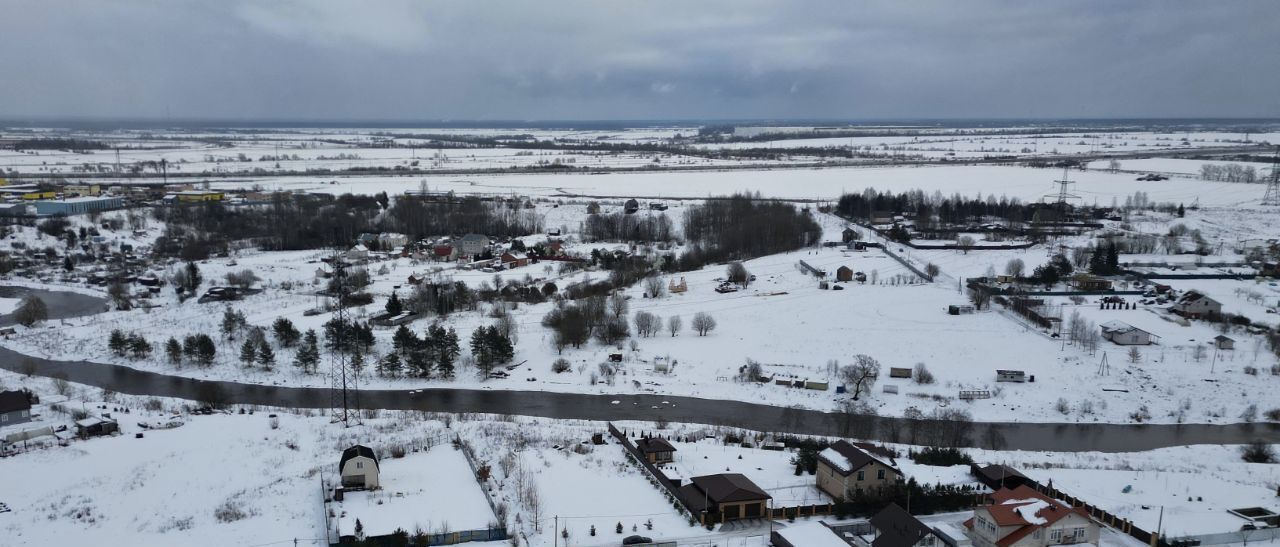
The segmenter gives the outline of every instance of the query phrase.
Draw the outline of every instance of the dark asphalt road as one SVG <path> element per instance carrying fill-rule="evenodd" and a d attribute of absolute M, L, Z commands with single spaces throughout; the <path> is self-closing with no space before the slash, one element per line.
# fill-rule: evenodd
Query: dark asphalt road
<path fill-rule="evenodd" d="M 725 426 L 761 431 L 891 440 L 891 430 L 908 431 L 912 424 L 899 418 L 868 418 L 742 402 L 659 395 L 597 395 L 530 391 L 436 388 L 418 391 L 396 390 L 363 390 L 358 394 L 363 408 L 464 413 L 487 413 L 590 420 L 657 420 Z M 1062 452 L 1083 451 L 1124 452 L 1193 444 L 1240 444 L 1259 439 L 1280 444 L 1280 424 L 1164 425 L 1013 423 L 975 423 L 963 444 L 990 448 L 994 438 L 997 448 Z M 172 397 L 200 401 L 299 408 L 326 408 L 330 402 L 328 389 L 288 387 L 201 380 L 142 371 L 122 366 L 81 361 L 58 361 L 26 356 L 10 349 L 0 347 L 0 368 L 67 380 L 127 394 Z M 99 299 L 95 306 L 71 297 L 64 299 L 46 298 L 53 316 L 56 301 L 61 317 L 76 310 L 102 310 L 103 302 Z M 928 421 L 925 429 L 936 429 Z"/>

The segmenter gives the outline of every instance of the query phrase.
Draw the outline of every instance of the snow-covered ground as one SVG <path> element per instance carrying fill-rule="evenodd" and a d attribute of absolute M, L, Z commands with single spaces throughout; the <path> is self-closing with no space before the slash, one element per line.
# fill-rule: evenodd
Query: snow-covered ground
<path fill-rule="evenodd" d="M 398 515 L 395 504 L 423 491 L 420 510 L 404 517 L 406 524 L 429 521 L 458 530 L 471 520 L 487 524 L 492 514 L 460 453 L 450 445 L 455 436 L 473 448 L 478 464 L 492 470 L 485 487 L 505 511 L 508 528 L 534 547 L 556 542 L 565 527 L 577 545 L 616 545 L 618 522 L 626 534 L 682 541 L 732 540 L 735 544 L 761 534 L 760 527 L 732 532 L 694 527 L 606 433 L 607 445 L 591 445 L 587 439 L 606 428 L 598 422 L 397 412 L 365 412 L 360 424 L 346 429 L 321 413 L 257 409 L 252 413 L 190 415 L 184 402 L 117 395 L 71 385 L 62 399 L 57 382 L 0 371 L 0 387 L 32 389 L 67 413 L 47 404 L 36 408 L 51 424 L 71 422 L 70 411 L 109 412 L 121 422 L 122 436 L 71 441 L 65 448 L 40 437 L 28 450 L 2 460 L 7 479 L 0 500 L 12 510 L 0 514 L 6 546 L 94 542 L 114 545 L 186 542 L 197 544 L 257 544 L 298 540 L 299 545 L 322 545 L 329 506 L 323 503 L 322 477 L 333 479 L 342 448 L 364 443 L 380 454 L 385 515 Z M 1274 491 L 1280 484 L 1280 467 L 1240 462 L 1239 447 L 1202 445 L 1133 453 L 1062 453 L 968 450 L 975 461 L 1005 464 L 1153 530 L 1162 505 L 1166 534 L 1197 534 L 1237 530 L 1241 523 L 1225 509 L 1253 506 L 1275 508 Z M 812 490 L 813 476 L 794 476 L 790 453 L 722 445 L 725 430 L 694 425 L 622 422 L 620 428 L 703 440 L 677 444 L 677 466 L 693 474 L 742 471 L 776 496 Z M 899 457 L 896 464 L 910 477 L 927 484 L 972 484 L 964 466 L 930 467 Z M 926 521 L 960 522 L 966 513 L 925 517 Z M 171 429 L 142 429 L 139 422 L 181 424 Z M 395 446 L 408 453 L 402 460 L 389 455 Z M 904 455 L 908 446 L 888 445 Z"/>

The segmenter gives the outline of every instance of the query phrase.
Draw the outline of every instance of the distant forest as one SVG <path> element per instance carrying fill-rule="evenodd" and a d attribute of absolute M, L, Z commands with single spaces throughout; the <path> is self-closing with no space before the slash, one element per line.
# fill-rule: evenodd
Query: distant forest
<path fill-rule="evenodd" d="M 412 240 L 430 236 L 478 233 L 499 237 L 528 235 L 541 229 L 538 217 L 518 203 L 484 201 L 475 197 L 432 199 L 402 195 L 392 205 L 384 192 L 375 196 L 276 193 L 267 204 L 232 208 L 213 202 L 198 205 L 157 208 L 154 215 L 169 224 L 167 236 L 156 246 L 159 253 L 191 259 L 203 258 L 233 240 L 252 240 L 264 250 L 300 250 L 351 246 L 361 232 L 396 232 L 408 234 Z"/>

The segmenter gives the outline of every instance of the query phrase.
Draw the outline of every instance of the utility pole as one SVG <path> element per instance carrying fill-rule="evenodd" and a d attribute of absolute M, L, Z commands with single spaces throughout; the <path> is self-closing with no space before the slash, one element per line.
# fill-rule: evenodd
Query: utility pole
<path fill-rule="evenodd" d="M 559 532 L 558 519 L 558 514 L 553 518 L 555 518 L 553 530 L 553 547 L 558 547 L 558 536 Z"/>

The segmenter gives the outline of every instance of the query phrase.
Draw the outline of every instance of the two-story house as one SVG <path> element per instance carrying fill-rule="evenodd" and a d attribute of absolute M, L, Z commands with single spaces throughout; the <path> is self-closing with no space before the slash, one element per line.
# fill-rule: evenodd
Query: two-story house
<path fill-rule="evenodd" d="M 1023 485 L 1013 489 L 1002 489 L 992 494 L 993 503 L 975 509 L 973 517 L 964 523 L 970 534 L 974 547 L 1044 547 L 1082 543 L 1097 544 L 1100 532 L 1098 524 L 1092 520 L 1083 508 L 1076 508 L 1042 494 L 1028 486 Z"/>
<path fill-rule="evenodd" d="M 853 492 L 862 491 L 870 492 L 882 487 L 893 485 L 903 478 L 902 472 L 892 465 L 888 452 L 873 446 L 859 446 L 841 439 L 819 453 L 816 474 L 818 488 L 834 498 L 843 499 Z"/>

